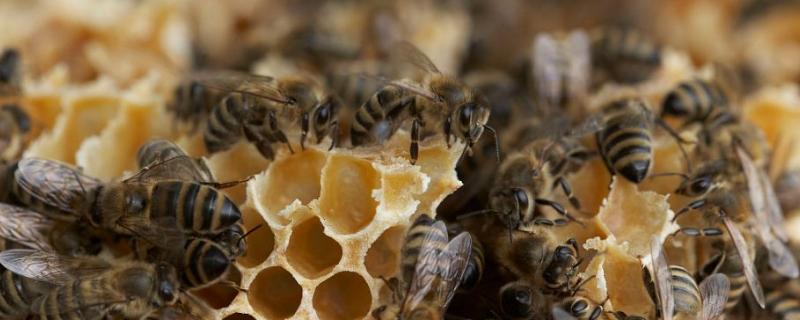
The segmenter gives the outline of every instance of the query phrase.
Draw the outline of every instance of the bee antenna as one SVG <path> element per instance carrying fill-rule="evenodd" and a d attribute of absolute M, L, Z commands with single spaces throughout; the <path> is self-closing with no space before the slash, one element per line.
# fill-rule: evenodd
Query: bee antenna
<path fill-rule="evenodd" d="M 263 227 L 264 224 L 259 224 L 252 229 L 243 234 L 238 240 L 237 242 L 237 246 L 247 237 L 262 227 Z"/>
<path fill-rule="evenodd" d="M 493 209 L 482 209 L 484 210 L 479 210 L 466 213 L 459 216 L 456 219 L 460 221 L 466 219 L 474 217 L 480 215 L 497 212 Z"/>
<path fill-rule="evenodd" d="M 488 125 L 483 125 L 484 129 L 485 129 L 490 132 L 491 132 L 494 138 L 495 147 L 496 159 L 499 164 L 500 161 L 500 153 L 501 153 L 500 149 L 500 145 L 499 138 L 495 129 Z"/>

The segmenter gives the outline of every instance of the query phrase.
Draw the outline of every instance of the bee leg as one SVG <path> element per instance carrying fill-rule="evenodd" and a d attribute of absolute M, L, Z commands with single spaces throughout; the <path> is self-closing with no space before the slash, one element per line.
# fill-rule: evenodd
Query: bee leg
<path fill-rule="evenodd" d="M 301 137 L 300 142 L 301 150 L 305 150 L 304 144 L 307 136 L 309 124 L 309 118 L 308 113 L 303 113 L 301 121 Z"/>
<path fill-rule="evenodd" d="M 683 139 L 674 129 L 664 122 L 664 120 L 660 118 L 655 118 L 655 124 L 661 127 L 671 136 L 677 141 L 679 149 L 681 152 L 686 164 L 688 171 L 691 171 L 691 164 L 687 151 L 683 148 L 683 144 L 692 144 L 693 142 Z"/>
<path fill-rule="evenodd" d="M 444 123 L 444 128 L 445 140 L 447 148 L 450 149 L 451 147 L 451 133 L 450 135 L 451 129 L 451 118 L 449 117 L 448 116 Z"/>
<path fill-rule="evenodd" d="M 562 226 L 566 224 L 568 220 L 562 219 L 556 219 L 552 220 L 546 218 L 538 217 L 531 221 L 532 224 L 535 225 L 552 227 L 555 226 Z"/>
<path fill-rule="evenodd" d="M 563 177 L 559 177 L 555 183 L 559 184 L 562 190 L 569 200 L 569 201 L 574 208 L 578 210 L 581 210 L 581 206 L 580 202 L 574 194 L 568 181 Z"/>
<path fill-rule="evenodd" d="M 563 216 L 572 221 L 580 224 L 583 225 L 583 223 L 582 223 L 569 214 L 559 203 L 549 200 L 540 198 L 536 198 L 535 201 L 536 204 L 548 206 L 554 209 L 558 214 Z"/>
<path fill-rule="evenodd" d="M 199 184 L 210 186 L 216 189 L 224 189 L 236 186 L 237 185 L 242 184 L 247 182 L 253 178 L 253 176 L 249 176 L 247 177 L 239 180 L 235 180 L 224 182 L 199 182 Z"/>
<path fill-rule="evenodd" d="M 339 125 L 338 120 L 333 120 L 330 133 L 331 137 L 331 145 L 329 146 L 328 151 L 329 151 L 338 146 L 339 132 Z"/>
<path fill-rule="evenodd" d="M 675 215 L 672 220 L 673 222 L 676 221 L 679 216 L 691 210 L 697 209 L 702 207 L 706 205 L 707 201 L 705 198 L 702 198 L 691 202 L 685 207 L 676 212 Z"/>
<path fill-rule="evenodd" d="M 411 144 L 410 148 L 411 164 L 415 164 L 418 158 L 419 147 L 420 133 L 420 122 L 418 118 L 414 118 L 412 122 L 411 135 Z"/>
<path fill-rule="evenodd" d="M 245 293 L 249 293 L 248 289 L 244 289 L 234 282 L 229 280 L 220 280 L 220 283 L 224 285 L 228 286 L 238 291 Z"/>

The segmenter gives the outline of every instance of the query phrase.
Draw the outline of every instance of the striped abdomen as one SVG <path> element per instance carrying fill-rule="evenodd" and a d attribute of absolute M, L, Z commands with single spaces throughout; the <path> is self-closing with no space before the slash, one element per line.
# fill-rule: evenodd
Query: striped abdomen
<path fill-rule="evenodd" d="M 648 174 L 652 158 L 650 121 L 641 108 L 647 108 L 638 101 L 634 100 L 623 100 L 614 103 L 605 110 L 605 128 L 596 134 L 596 138 L 600 153 L 612 174 L 618 174 L 635 183 L 641 182 Z"/>
<path fill-rule="evenodd" d="M 3 270 L 0 274 L 3 277 L 0 280 L 0 306 L 0 317 L 7 318 L 18 317 L 29 314 L 31 305 L 35 299 L 45 293 L 47 288 L 45 284 L 37 281 L 25 278 L 7 270 Z"/>
<path fill-rule="evenodd" d="M 242 128 L 244 105 L 246 103 L 243 96 L 236 94 L 230 94 L 221 101 L 212 111 L 207 121 L 203 135 L 204 143 L 208 152 L 213 154 L 228 149 L 242 137 Z"/>
<path fill-rule="evenodd" d="M 366 102 L 359 107 L 354 116 L 351 126 L 351 141 L 354 146 L 358 146 L 373 142 L 383 141 L 389 138 L 394 132 L 400 123 L 390 123 L 400 121 L 399 116 L 405 108 L 414 101 L 414 96 L 406 94 L 402 89 L 392 86 L 386 86 L 377 92 Z"/>
<path fill-rule="evenodd" d="M 139 149 L 137 155 L 137 159 L 139 167 L 143 167 L 149 165 L 158 161 L 162 161 L 178 157 L 186 156 L 186 153 L 177 145 L 170 141 L 162 139 L 155 139 L 157 140 L 152 140 L 142 145 Z"/>
<path fill-rule="evenodd" d="M 774 315 L 778 317 L 778 319 L 785 320 L 800 320 L 800 299 L 797 297 L 783 290 L 774 290 L 767 293 L 766 298 L 766 308 Z"/>
<path fill-rule="evenodd" d="M 661 48 L 644 35 L 633 29 L 625 28 L 604 28 L 593 31 L 591 48 L 593 66 L 601 70 L 605 70 L 616 81 L 624 83 L 634 83 L 646 80 L 661 65 Z"/>
<path fill-rule="evenodd" d="M 407 232 L 404 244 L 401 250 L 401 279 L 403 284 L 407 284 L 411 282 L 415 271 L 419 254 L 424 241 L 431 241 L 431 245 L 435 246 L 442 252 L 448 243 L 448 237 L 447 233 L 432 226 L 436 222 L 425 214 L 417 218 Z M 447 263 L 447 261 L 442 262 Z"/>
<path fill-rule="evenodd" d="M 459 289 L 468 290 L 475 288 L 482 278 L 485 261 L 483 248 L 478 238 L 470 233 L 472 240 L 472 248 L 469 260 L 460 284 Z"/>
<path fill-rule="evenodd" d="M 728 99 L 720 86 L 715 83 L 699 79 L 695 79 L 681 83 L 674 89 L 667 94 L 663 104 L 663 113 L 673 116 L 685 118 L 690 121 L 702 121 L 708 117 L 714 108 L 721 108 L 726 107 L 728 103 Z"/>
<path fill-rule="evenodd" d="M 684 313 L 690 315 L 698 315 L 702 307 L 701 297 L 699 287 L 691 274 L 683 267 L 676 265 L 672 265 L 668 268 L 671 274 L 672 289 L 674 297 L 675 313 Z"/>
<path fill-rule="evenodd" d="M 182 272 L 180 272 L 181 281 L 182 285 L 188 288 L 194 288 L 206 286 L 215 282 L 224 276 L 227 272 L 230 266 L 231 260 L 220 246 L 213 242 L 205 239 L 194 238 L 187 241 L 182 259 Z"/>
<path fill-rule="evenodd" d="M 327 86 L 348 106 L 351 108 L 355 108 L 362 105 L 367 102 L 374 93 L 381 89 L 380 82 L 362 76 L 327 74 Z"/>
<path fill-rule="evenodd" d="M 90 307 L 87 306 L 98 303 L 96 295 L 90 294 L 98 288 L 106 286 L 101 279 L 95 279 L 83 281 L 72 281 L 54 289 L 37 299 L 32 305 L 31 312 L 43 320 L 67 320 L 100 319 L 106 312 L 107 304 L 101 304 Z"/>
<path fill-rule="evenodd" d="M 174 217 L 177 226 L 185 230 L 200 234 L 217 234 L 232 225 L 241 221 L 241 213 L 236 205 L 220 191 L 211 187 L 192 182 L 178 181 L 164 181 L 153 184 L 151 191 L 151 198 L 152 204 L 150 210 L 151 217 Z"/>

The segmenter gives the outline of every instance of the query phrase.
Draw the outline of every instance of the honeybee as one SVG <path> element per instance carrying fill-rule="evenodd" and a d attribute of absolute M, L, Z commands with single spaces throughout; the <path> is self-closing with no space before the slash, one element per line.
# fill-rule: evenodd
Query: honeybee
<path fill-rule="evenodd" d="M 462 233 L 448 242 L 448 235 L 444 222 L 440 221 L 435 221 L 424 214 L 417 218 L 408 231 L 401 252 L 400 280 L 393 286 L 393 300 L 391 304 L 380 306 L 371 312 L 374 319 L 442 319 L 448 305 L 461 281 L 467 266 L 471 249 L 471 238 L 468 233 Z"/>
<path fill-rule="evenodd" d="M 616 100 L 606 105 L 602 111 L 602 118 L 603 128 L 595 134 L 597 145 L 604 162 L 612 175 L 620 175 L 630 181 L 637 184 L 646 178 L 650 169 L 652 160 L 652 138 L 651 133 L 653 121 L 652 113 L 644 100 L 634 98 Z"/>
<path fill-rule="evenodd" d="M 34 158 L 26 158 L 19 161 L 15 177 L 15 194 L 20 201 L 30 207 L 46 207 L 54 210 L 44 211 L 54 218 L 69 221 L 84 219 L 92 226 L 141 239 L 159 247 L 169 248 L 182 241 L 186 235 L 198 235 L 215 236 L 241 222 L 241 213 L 235 203 L 216 189 L 199 183 L 176 180 L 162 180 L 157 174 L 160 170 L 143 169 L 130 177 L 118 182 L 103 183 L 67 165 L 56 161 Z"/>
<path fill-rule="evenodd" d="M 516 231 L 517 235 L 513 242 L 506 241 L 503 236 L 497 236 L 491 244 L 492 250 L 495 260 L 500 262 L 503 266 L 514 274 L 521 278 L 529 279 L 532 283 L 543 288 L 548 293 L 562 294 L 574 291 L 580 280 L 577 276 L 579 266 L 581 262 L 576 239 L 569 239 L 563 243 L 557 243 L 551 233 L 541 227 L 530 232 Z"/>
<path fill-rule="evenodd" d="M 412 165 L 418 160 L 419 141 L 428 133 L 436 130 L 435 126 L 440 126 L 446 142 L 450 146 L 452 137 L 456 142 L 465 141 L 465 153 L 480 137 L 484 130 L 495 131 L 487 125 L 490 112 L 490 107 L 485 97 L 466 86 L 455 77 L 442 74 L 428 58 L 414 46 L 405 42 L 396 46 L 395 50 L 412 64 L 427 73 L 422 83 L 407 81 L 388 81 L 387 85 L 374 94 L 367 102 L 360 106 L 352 121 L 350 134 L 352 146 L 359 146 L 371 143 L 380 143 L 388 139 L 410 118 L 412 122 L 410 153 Z"/>
<path fill-rule="evenodd" d="M 570 220 L 576 221 L 562 205 L 555 201 L 548 199 L 552 194 L 553 189 L 559 188 L 567 197 L 574 208 L 581 210 L 580 202 L 574 194 L 566 175 L 576 172 L 590 155 L 582 145 L 568 136 L 563 138 L 545 138 L 535 140 L 522 147 L 520 151 L 509 155 L 501 164 L 489 193 L 489 210 L 497 215 L 504 226 L 511 230 L 516 229 L 525 224 L 552 224 L 547 219 L 540 217 L 536 205 L 548 206 L 552 208 L 559 214 Z M 564 223 L 563 219 L 554 222 Z"/>
<path fill-rule="evenodd" d="M 108 315 L 120 315 L 127 318 L 138 318 L 164 306 L 173 305 L 177 300 L 181 289 L 174 267 L 165 263 L 153 264 L 135 261 L 118 262 L 113 264 L 98 258 L 83 257 L 73 258 L 27 249 L 14 249 L 0 252 L 0 263 L 9 270 L 23 277 L 52 284 L 53 288 L 32 302 L 30 312 L 43 318 L 100 319 Z"/>
<path fill-rule="evenodd" d="M 608 78 L 616 82 L 630 84 L 645 81 L 661 66 L 662 55 L 660 46 L 643 34 L 632 28 L 622 28 L 608 27 L 593 30 L 590 34 L 591 40 L 592 64 L 592 70 L 602 73 L 602 78 Z"/>
<path fill-rule="evenodd" d="M 702 79 L 692 79 L 680 83 L 666 95 L 663 102 L 662 109 L 662 116 L 665 115 L 681 118 L 685 120 L 684 125 L 694 122 L 703 122 L 714 114 L 715 109 L 722 108 L 724 109 L 729 108 L 730 101 L 727 94 L 721 85 L 715 82 Z"/>
<path fill-rule="evenodd" d="M 199 182 L 214 182 L 215 180 L 210 170 L 203 159 L 189 157 L 182 148 L 170 141 L 162 139 L 155 139 L 149 141 L 141 146 L 137 153 L 137 161 L 140 168 L 147 168 L 152 166 L 151 170 L 160 170 L 159 175 L 165 178 L 171 177 L 178 180 L 194 181 Z M 159 166 L 158 163 L 167 161 L 172 162 L 167 166 Z"/>
<path fill-rule="evenodd" d="M 31 129 L 31 120 L 27 113 L 16 103 L 16 98 L 20 95 L 22 90 L 21 85 L 20 62 L 19 54 L 16 49 L 5 49 L 0 57 L 0 100 L 3 104 L 0 107 L 0 160 L 8 161 L 12 161 L 18 158 L 21 154 L 25 147 L 25 136 Z M 7 97 L 12 98 L 8 101 L 4 101 Z"/>
<path fill-rule="evenodd" d="M 458 290 L 469 291 L 475 288 L 483 277 L 485 264 L 484 250 L 482 244 L 475 234 L 467 232 L 471 239 L 472 246 L 468 262 Z M 462 232 L 464 232 L 460 224 L 452 223 L 447 224 L 448 235 L 453 238 Z"/>
<path fill-rule="evenodd" d="M 6 48 L 0 56 L 0 97 L 7 96 L 15 96 L 19 94 L 21 90 L 20 58 L 20 55 L 17 49 L 11 48 Z"/>
<path fill-rule="evenodd" d="M 499 292 L 499 298 L 501 310 L 504 316 L 509 319 L 522 320 L 534 319 L 538 315 L 542 315 L 546 314 L 550 303 L 538 287 L 532 285 L 524 281 L 513 281 L 502 286 Z"/>
<path fill-rule="evenodd" d="M 724 274 L 716 272 L 705 278 L 698 287 L 693 276 L 682 266 L 674 265 L 668 265 L 659 237 L 653 237 L 651 241 L 651 261 L 650 266 L 651 272 L 643 271 L 644 282 L 648 284 L 648 292 L 653 300 L 657 302 L 658 309 L 663 319 L 672 319 L 674 314 L 685 314 L 692 317 L 699 317 L 704 320 L 715 319 L 723 314 L 731 287 L 728 277 Z"/>
<path fill-rule="evenodd" d="M 533 45 L 533 75 L 536 85 L 536 95 L 540 104 L 547 106 L 551 109 L 560 109 L 573 107 L 577 104 L 581 104 L 588 94 L 591 70 L 591 44 L 588 36 L 582 29 L 571 32 L 562 39 L 557 39 L 549 34 L 538 34 Z"/>

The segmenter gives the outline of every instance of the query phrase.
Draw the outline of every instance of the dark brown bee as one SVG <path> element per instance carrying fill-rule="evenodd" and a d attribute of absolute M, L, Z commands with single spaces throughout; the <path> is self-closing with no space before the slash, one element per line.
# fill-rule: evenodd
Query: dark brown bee
<path fill-rule="evenodd" d="M 275 143 L 284 143 L 292 149 L 285 131 L 299 127 L 301 148 L 305 147 L 305 141 L 309 134 L 313 135 L 317 144 L 326 136 L 331 136 L 332 140 L 331 148 L 337 144 L 338 134 L 338 114 L 340 102 L 323 87 L 310 77 L 300 76 L 289 76 L 279 79 L 263 76 L 229 72 L 205 79 L 200 83 L 206 86 L 223 90 L 229 93 L 211 113 L 204 134 L 204 140 L 207 150 L 211 153 L 225 150 L 242 137 L 253 143 L 264 157 L 270 159 L 274 158 L 274 151 L 271 146 Z"/>
<path fill-rule="evenodd" d="M 168 264 L 155 264 L 133 261 L 110 263 L 100 259 L 87 257 L 71 258 L 33 250 L 16 249 L 0 252 L 0 264 L 18 275 L 34 280 L 51 284 L 55 287 L 33 301 L 30 312 L 44 319 L 100 319 L 107 316 L 120 316 L 128 318 L 136 318 L 144 316 L 161 307 L 172 305 L 177 301 L 181 288 L 174 268 Z"/>
<path fill-rule="evenodd" d="M 523 281 L 517 281 L 508 283 L 502 287 L 499 292 L 499 298 L 502 314 L 509 319 L 522 320 L 535 319 L 537 315 L 543 315 L 547 313 L 549 303 L 544 295 L 537 287 Z"/>
<path fill-rule="evenodd" d="M 401 252 L 400 278 L 398 282 L 391 282 L 393 291 L 393 300 L 391 304 L 380 306 L 371 312 L 374 319 L 443 319 L 448 305 L 460 283 L 467 266 L 471 249 L 471 238 L 468 233 L 462 233 L 448 242 L 448 233 L 443 221 L 435 221 L 424 214 L 417 218 L 408 231 Z"/>
<path fill-rule="evenodd" d="M 685 119 L 685 123 L 698 122 L 703 122 L 718 108 L 728 108 L 730 101 L 722 86 L 714 82 L 701 79 L 692 79 L 679 84 L 667 94 L 664 100 L 662 108 L 662 115 L 666 115 Z"/>
<path fill-rule="evenodd" d="M 60 162 L 34 158 L 27 158 L 19 161 L 15 177 L 15 194 L 21 202 L 31 207 L 50 209 L 44 212 L 57 219 L 73 221 L 79 218 L 88 221 L 92 226 L 140 238 L 160 247 L 171 248 L 187 235 L 218 235 L 241 221 L 241 213 L 236 205 L 217 189 L 199 183 L 174 180 L 163 180 L 157 173 L 162 170 L 145 169 L 120 182 L 102 183 L 98 180 L 80 173 L 74 168 Z"/>
<path fill-rule="evenodd" d="M 408 43 L 401 43 L 395 50 L 407 60 L 427 73 L 422 83 L 406 81 L 390 81 L 358 109 L 352 122 L 350 134 L 352 145 L 357 146 L 386 141 L 410 118 L 411 122 L 411 140 L 410 153 L 412 165 L 418 159 L 419 141 L 428 134 L 440 129 L 449 147 L 452 137 L 456 142 L 462 141 L 466 144 L 465 151 L 470 149 L 480 137 L 485 129 L 492 130 L 487 124 L 490 112 L 488 101 L 484 97 L 465 85 L 454 77 L 442 74 L 428 58 L 414 46 Z"/>
<path fill-rule="evenodd" d="M 508 270 L 519 277 L 530 280 L 532 284 L 539 286 L 547 293 L 560 294 L 572 293 L 580 282 L 578 276 L 578 267 L 581 262 L 576 239 L 570 239 L 563 243 L 557 243 L 551 232 L 544 230 L 544 227 L 540 227 L 532 232 L 515 231 L 515 238 L 512 243 L 502 235 L 497 235 L 493 242 L 488 244 L 493 248 L 492 252 L 495 260 L 499 262 Z"/>
<path fill-rule="evenodd" d="M 641 82 L 650 78 L 653 73 L 660 68 L 662 57 L 660 46 L 643 34 L 634 29 L 628 28 L 617 28 L 609 27 L 596 29 L 591 32 L 592 70 L 602 73 L 604 77 L 616 82 L 629 84 Z"/>

